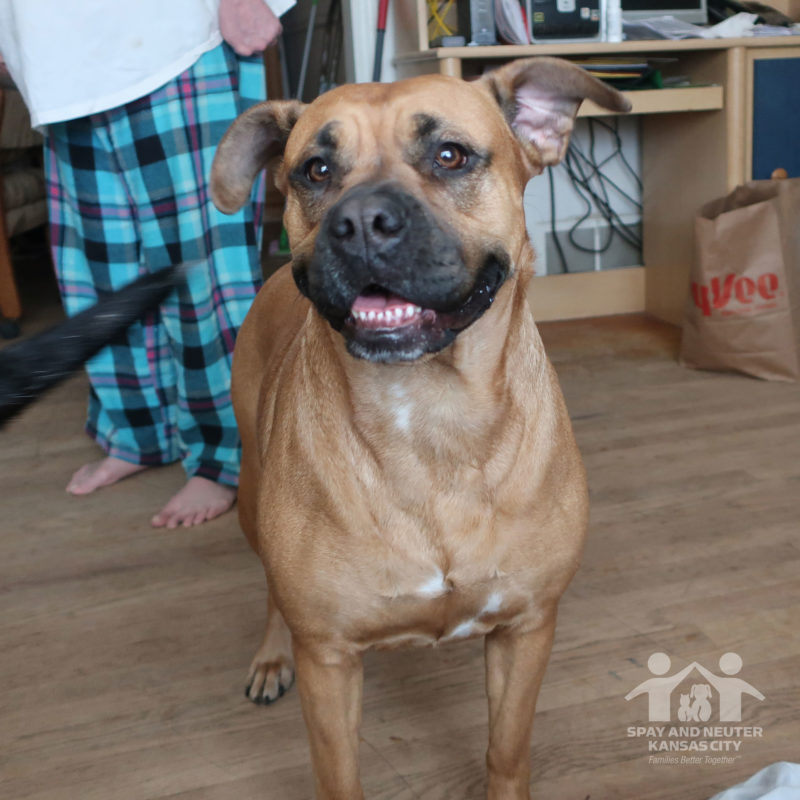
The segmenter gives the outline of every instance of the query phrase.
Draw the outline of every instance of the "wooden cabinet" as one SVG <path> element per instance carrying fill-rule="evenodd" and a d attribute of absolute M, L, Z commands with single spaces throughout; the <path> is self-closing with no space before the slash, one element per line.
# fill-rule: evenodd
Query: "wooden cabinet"
<path fill-rule="evenodd" d="M 782 51 L 756 49 L 748 53 L 752 79 L 749 101 L 750 117 L 752 121 L 750 148 L 751 158 L 748 173 L 754 179 L 768 179 L 776 168 L 784 168 L 790 177 L 800 177 L 800 47 Z"/>

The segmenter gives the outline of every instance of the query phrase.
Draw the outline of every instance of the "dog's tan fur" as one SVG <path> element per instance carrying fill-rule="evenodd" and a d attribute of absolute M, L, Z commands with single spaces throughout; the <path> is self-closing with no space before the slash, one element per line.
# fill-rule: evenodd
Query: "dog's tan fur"
<path fill-rule="evenodd" d="M 267 635 L 251 669 L 250 699 L 274 699 L 286 688 L 294 668 L 309 732 L 318 798 L 362 798 L 358 770 L 362 651 L 370 647 L 427 644 L 468 636 L 485 635 L 489 705 L 488 796 L 494 800 L 528 797 L 530 736 L 536 698 L 552 643 L 558 600 L 578 566 L 588 515 L 584 471 L 558 384 L 525 301 L 534 259 L 523 220 L 522 195 L 528 177 L 562 157 L 577 106 L 584 95 L 623 111 L 624 103 L 615 92 L 549 59 L 514 64 L 473 85 L 435 76 L 392 84 L 345 87 L 326 94 L 306 108 L 290 103 L 261 106 L 225 138 L 215 164 L 215 196 L 220 207 L 235 207 L 245 196 L 253 173 L 287 141 L 277 183 L 288 191 L 286 222 L 295 258 L 310 256 L 328 202 L 312 202 L 287 186 L 288 171 L 309 153 L 319 128 L 334 119 L 347 170 L 337 196 L 356 184 L 390 179 L 401 184 L 457 233 L 470 270 L 488 241 L 502 243 L 514 267 L 490 308 L 445 350 L 410 363 L 377 364 L 348 355 L 342 338 L 298 291 L 287 265 L 261 290 L 240 332 L 235 354 L 233 396 L 244 447 L 239 503 L 242 528 L 264 563 L 269 589 Z M 407 158 L 415 133 L 413 118 L 420 113 L 445 114 L 453 132 L 492 152 L 487 173 L 454 190 L 426 178 Z M 546 106 L 521 119 L 519 88 L 529 85 L 530 74 Z"/>

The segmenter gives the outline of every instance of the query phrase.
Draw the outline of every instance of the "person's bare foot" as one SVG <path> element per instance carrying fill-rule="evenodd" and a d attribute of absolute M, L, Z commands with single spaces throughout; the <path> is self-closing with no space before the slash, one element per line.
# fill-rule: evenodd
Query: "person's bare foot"
<path fill-rule="evenodd" d="M 86 495 L 99 488 L 113 484 L 147 468 L 147 466 L 128 462 L 108 455 L 103 459 L 86 464 L 75 472 L 66 487 L 66 491 L 74 495 Z"/>
<path fill-rule="evenodd" d="M 236 488 L 217 483 L 199 476 L 194 476 L 189 479 L 184 487 L 174 495 L 161 511 L 151 519 L 151 526 L 173 529 L 179 526 L 188 527 L 213 519 L 230 509 L 236 498 Z"/>

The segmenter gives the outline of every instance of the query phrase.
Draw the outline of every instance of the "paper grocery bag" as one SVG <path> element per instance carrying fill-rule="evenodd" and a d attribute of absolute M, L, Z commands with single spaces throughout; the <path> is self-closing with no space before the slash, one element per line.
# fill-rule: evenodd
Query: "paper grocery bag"
<path fill-rule="evenodd" d="M 738 187 L 729 195 L 707 204 L 700 211 L 695 222 L 695 254 L 682 336 L 680 360 L 683 365 L 703 369 L 739 371 L 762 379 L 797 380 L 800 376 L 800 179 L 756 181 Z"/>

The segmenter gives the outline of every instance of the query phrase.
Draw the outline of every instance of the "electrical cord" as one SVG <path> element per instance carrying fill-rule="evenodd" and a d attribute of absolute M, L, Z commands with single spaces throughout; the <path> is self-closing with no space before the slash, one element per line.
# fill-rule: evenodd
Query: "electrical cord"
<path fill-rule="evenodd" d="M 454 0 L 444 0 L 444 3 L 439 0 L 427 0 L 428 9 L 430 15 L 428 21 L 429 27 L 435 20 L 436 24 L 436 28 L 430 38 L 433 39 L 441 31 L 443 35 L 450 36 L 453 32 L 445 22 L 445 18 Z"/>
<path fill-rule="evenodd" d="M 610 248 L 615 236 L 636 249 L 641 249 L 642 241 L 631 225 L 624 222 L 616 208 L 620 200 L 640 212 L 642 208 L 641 202 L 624 190 L 602 171 L 605 166 L 617 159 L 632 177 L 641 192 L 641 180 L 624 154 L 617 123 L 612 126 L 602 120 L 588 119 L 589 144 L 588 153 L 573 139 L 562 165 L 575 191 L 584 205 L 584 211 L 567 233 L 570 244 L 579 251 L 594 254 L 604 253 Z M 590 247 L 579 243 L 576 238 L 576 234 L 585 221 L 597 213 L 608 224 L 608 233 L 603 242 L 597 246 Z M 556 227 L 556 204 L 554 180 L 552 168 L 548 168 L 550 192 L 551 233 L 564 273 L 570 271 Z M 596 154 L 596 127 L 604 130 L 612 138 L 612 149 L 609 155 L 598 162 Z M 612 199 L 612 191 L 617 196 Z"/>
<path fill-rule="evenodd" d="M 570 230 L 570 241 L 575 247 L 586 252 L 605 252 L 609 247 L 615 233 L 634 247 L 640 247 L 641 243 L 639 239 L 622 220 L 614 208 L 606 186 L 613 187 L 639 210 L 640 204 L 624 192 L 599 169 L 597 164 L 584 154 L 577 148 L 565 158 L 565 167 L 576 192 L 582 199 L 586 207 L 585 213 Z M 579 245 L 575 240 L 574 233 L 586 219 L 590 217 L 595 209 L 609 224 L 609 235 L 604 245 L 597 248 L 589 248 Z M 584 169 L 584 161 L 591 171 L 588 175 Z M 592 179 L 596 179 L 597 187 L 592 186 Z"/>
<path fill-rule="evenodd" d="M 621 141 L 617 140 L 617 146 L 610 157 L 599 163 L 594 155 L 594 120 L 589 120 L 590 150 L 588 157 L 577 144 L 573 142 L 565 162 L 567 172 L 576 190 L 583 198 L 587 205 L 587 214 L 579 221 L 578 225 L 591 215 L 592 203 L 609 223 L 610 229 L 633 246 L 640 247 L 642 242 L 621 219 L 613 207 L 607 189 L 612 188 L 640 212 L 641 204 L 625 192 L 602 172 L 602 167 L 621 152 Z M 609 246 L 596 249 L 589 249 L 589 252 L 604 252 Z M 590 170 L 589 174 L 584 170 L 584 166 Z M 594 178 L 596 186 L 591 185 Z"/>

